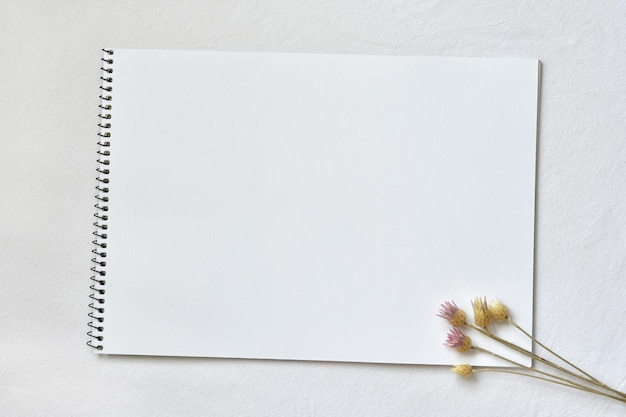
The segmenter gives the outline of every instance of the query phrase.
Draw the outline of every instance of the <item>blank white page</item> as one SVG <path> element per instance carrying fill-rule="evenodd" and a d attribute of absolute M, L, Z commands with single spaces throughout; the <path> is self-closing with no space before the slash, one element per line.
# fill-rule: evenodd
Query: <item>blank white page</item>
<path fill-rule="evenodd" d="M 115 50 L 113 56 L 110 161 L 104 327 L 101 353 L 114 354 L 192 356 L 427 364 L 459 362 L 458 354 L 442 346 L 448 325 L 435 315 L 441 302 L 451 298 L 468 308 L 471 296 L 496 296 L 514 309 L 518 321 L 530 328 L 532 321 L 535 161 L 539 61 L 531 59 L 442 58 L 132 50 Z"/>

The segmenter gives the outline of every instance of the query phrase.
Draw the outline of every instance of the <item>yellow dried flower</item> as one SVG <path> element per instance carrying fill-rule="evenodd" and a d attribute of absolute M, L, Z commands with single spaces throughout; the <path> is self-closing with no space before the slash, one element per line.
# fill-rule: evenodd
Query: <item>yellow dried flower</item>
<path fill-rule="evenodd" d="M 507 320 L 509 316 L 509 312 L 508 307 L 504 304 L 497 300 L 493 300 L 489 305 L 488 310 L 490 315 L 494 320 L 498 321 L 502 321 Z"/>
<path fill-rule="evenodd" d="M 481 298 L 477 297 L 472 301 L 472 305 L 474 313 L 474 322 L 477 326 L 485 328 L 488 327 L 491 322 L 491 316 L 489 313 L 486 297 Z"/>
<path fill-rule="evenodd" d="M 461 365 L 457 365 L 452 368 L 452 371 L 457 374 L 464 377 L 469 377 L 473 374 L 473 370 L 471 365 L 467 364 L 463 364 Z"/>

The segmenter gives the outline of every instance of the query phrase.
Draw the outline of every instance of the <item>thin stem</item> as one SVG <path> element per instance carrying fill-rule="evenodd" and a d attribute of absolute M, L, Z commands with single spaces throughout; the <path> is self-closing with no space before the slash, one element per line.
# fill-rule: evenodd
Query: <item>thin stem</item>
<path fill-rule="evenodd" d="M 473 370 L 474 373 L 487 372 L 496 372 L 513 374 L 550 382 L 560 385 L 565 386 L 572 388 L 607 397 L 622 402 L 626 403 L 626 399 L 591 389 L 587 387 L 582 388 L 579 386 L 553 380 L 553 379 L 541 377 L 522 372 L 500 369 L 488 368 L 479 369 Z"/>
<path fill-rule="evenodd" d="M 487 329 L 480 328 L 469 323 L 466 323 L 467 326 L 501 343 L 510 348 L 531 358 L 543 363 L 556 369 L 562 370 L 563 372 L 568 373 L 578 378 L 581 378 L 587 382 L 587 378 L 584 378 L 565 369 L 561 369 L 561 367 L 542 357 L 536 354 L 499 337 L 492 333 Z"/>
<path fill-rule="evenodd" d="M 597 386 L 618 394 L 623 397 L 625 395 L 621 392 L 606 386 L 604 384 L 600 383 L 594 379 L 591 379 L 575 373 L 556 364 L 532 352 L 518 346 L 510 342 L 495 335 L 485 328 L 485 329 L 478 327 L 466 322 L 465 324 L 469 327 L 497 341 L 514 350 L 540 362 L 570 376 L 577 378 L 583 381 Z"/>
<path fill-rule="evenodd" d="M 510 324 L 511 324 L 521 332 L 533 341 L 546 350 L 564 362 L 580 372 L 591 379 L 604 386 L 604 384 L 594 377 L 578 367 L 555 352 L 543 344 L 526 331 L 509 317 L 508 320 Z"/>
<path fill-rule="evenodd" d="M 526 331 L 509 317 L 508 319 L 509 323 L 513 325 L 517 329 L 533 341 L 553 355 L 572 367 L 586 376 L 591 379 L 590 383 L 591 382 L 598 386 L 615 393 L 623 397 L 626 397 L 626 393 L 621 392 L 612 388 L 608 386 L 591 375 L 575 365 L 552 350 L 543 344 Z"/>
<path fill-rule="evenodd" d="M 556 375 L 537 369 L 527 366 L 517 362 L 498 354 L 483 348 L 476 346 L 472 346 L 471 349 L 479 351 L 490 355 L 506 362 L 527 370 L 533 372 L 555 379 L 565 382 L 571 385 L 579 387 L 585 389 L 591 389 L 591 388 L 566 378 Z"/>

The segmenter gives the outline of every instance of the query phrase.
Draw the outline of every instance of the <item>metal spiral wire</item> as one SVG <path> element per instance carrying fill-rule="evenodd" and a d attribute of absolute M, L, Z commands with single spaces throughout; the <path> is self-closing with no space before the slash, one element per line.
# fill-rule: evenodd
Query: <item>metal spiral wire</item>
<path fill-rule="evenodd" d="M 98 350 L 103 350 L 104 330 L 104 300 L 105 290 L 107 233 L 108 209 L 109 177 L 110 153 L 109 149 L 110 143 L 107 139 L 112 136 L 108 130 L 112 127 L 110 121 L 111 117 L 112 102 L 113 62 L 114 50 L 102 49 L 105 57 L 101 58 L 103 64 L 101 68 L 104 74 L 100 77 L 102 81 L 100 98 L 102 102 L 99 106 L 101 112 L 98 116 L 101 120 L 98 125 L 100 129 L 98 135 L 101 139 L 98 143 L 99 147 L 97 160 L 98 166 L 96 179 L 99 184 L 95 187 L 98 192 L 95 196 L 96 220 L 93 224 L 95 228 L 93 235 L 95 236 L 92 263 L 91 290 L 89 307 L 91 310 L 88 315 L 92 320 L 87 324 L 90 328 L 87 334 L 90 338 L 87 342 L 88 346 Z"/>

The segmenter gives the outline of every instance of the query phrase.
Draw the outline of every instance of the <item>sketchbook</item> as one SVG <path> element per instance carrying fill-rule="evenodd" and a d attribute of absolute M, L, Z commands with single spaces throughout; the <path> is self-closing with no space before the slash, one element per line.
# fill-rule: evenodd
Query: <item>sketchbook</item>
<path fill-rule="evenodd" d="M 102 66 L 91 290 L 89 344 L 97 354 L 115 354 L 415 364 L 446 364 L 459 362 L 458 354 L 442 346 L 448 325 L 435 316 L 441 302 L 452 299 L 460 303 L 477 296 L 496 296 L 516 311 L 516 322 L 532 329 L 535 169 L 539 76 L 537 59 L 513 59 L 104 49 Z"/>

